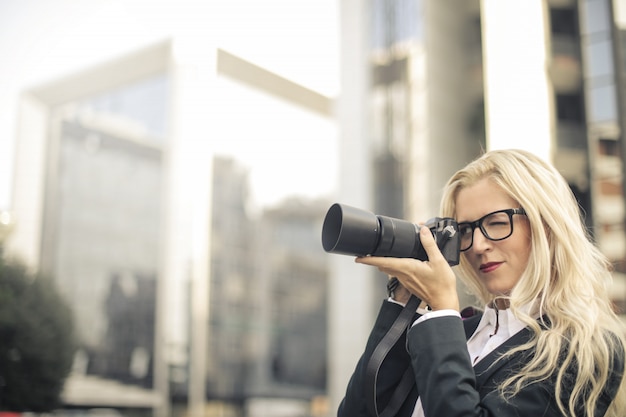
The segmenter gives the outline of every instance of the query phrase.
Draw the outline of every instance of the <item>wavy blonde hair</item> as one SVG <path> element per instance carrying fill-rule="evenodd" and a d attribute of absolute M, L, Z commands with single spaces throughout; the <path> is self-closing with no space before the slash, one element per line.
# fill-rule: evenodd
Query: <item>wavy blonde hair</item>
<path fill-rule="evenodd" d="M 594 417 L 596 405 L 609 379 L 615 358 L 621 357 L 623 362 L 626 333 L 624 325 L 613 310 L 608 291 L 611 280 L 611 265 L 590 239 L 583 222 L 579 207 L 568 184 L 555 168 L 531 153 L 519 150 L 497 150 L 486 153 L 455 174 L 445 188 L 441 206 L 442 215 L 452 217 L 456 215 L 456 199 L 459 191 L 484 178 L 490 179 L 525 209 L 531 228 L 531 249 L 528 264 L 522 276 L 507 298 L 513 312 L 531 328 L 534 336 L 529 342 L 509 353 L 534 349 L 534 355 L 520 372 L 505 381 L 502 391 L 503 396 L 514 395 L 526 385 L 552 378 L 556 380 L 554 395 L 563 414 L 575 417 L 582 404 L 586 416 Z M 493 301 L 494 296 L 488 292 L 463 255 L 459 267 L 460 277 L 474 294 L 485 304 Z M 626 384 L 623 377 L 621 385 L 607 413 L 607 417 L 622 417 L 626 407 Z M 538 303 L 540 315 L 549 317 L 547 328 L 519 308 L 533 302 Z M 577 372 L 575 381 L 568 380 L 567 370 Z M 564 392 L 564 387 L 573 385 L 570 392 Z"/>

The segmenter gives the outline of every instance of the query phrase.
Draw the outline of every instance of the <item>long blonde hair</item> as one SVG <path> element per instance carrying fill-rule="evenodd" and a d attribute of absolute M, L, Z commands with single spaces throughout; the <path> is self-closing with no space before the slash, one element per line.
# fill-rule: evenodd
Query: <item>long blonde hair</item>
<path fill-rule="evenodd" d="M 526 344 L 510 353 L 534 349 L 534 355 L 520 372 L 504 382 L 502 395 L 513 395 L 529 384 L 555 377 L 556 381 L 554 394 L 562 413 L 574 417 L 583 404 L 586 416 L 593 417 L 596 404 L 605 388 L 616 357 L 623 359 L 626 336 L 624 325 L 613 310 L 608 291 L 612 277 L 610 263 L 592 242 L 585 228 L 579 207 L 568 184 L 554 167 L 529 152 L 518 150 L 497 150 L 486 153 L 455 174 L 447 183 L 441 205 L 442 215 L 452 217 L 456 216 L 456 199 L 458 192 L 484 178 L 490 179 L 525 209 L 531 228 L 531 249 L 528 264 L 522 276 L 507 298 L 513 312 L 533 330 L 534 337 Z M 486 305 L 495 297 L 487 291 L 463 255 L 457 272 L 472 292 Z M 611 406 L 605 415 L 611 417 L 623 416 L 626 405 L 626 384 L 623 380 Z M 519 307 L 537 302 L 540 315 L 548 317 L 547 329 Z M 566 370 L 577 372 L 575 381 L 567 380 Z M 564 387 L 572 385 L 570 392 L 563 392 Z"/>

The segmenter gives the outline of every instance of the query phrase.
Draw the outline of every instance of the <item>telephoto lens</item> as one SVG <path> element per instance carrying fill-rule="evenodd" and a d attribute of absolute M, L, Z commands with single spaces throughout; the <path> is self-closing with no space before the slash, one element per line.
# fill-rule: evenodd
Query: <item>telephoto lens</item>
<path fill-rule="evenodd" d="M 325 251 L 329 253 L 357 256 L 379 256 L 413 258 L 424 260 L 428 259 L 419 239 L 419 231 L 422 226 L 400 219 L 373 214 L 368 211 L 346 205 L 335 203 L 329 209 L 324 219 L 322 233 L 322 244 Z M 429 228 L 433 234 L 441 251 L 448 262 L 452 265 L 458 264 L 460 251 L 458 229 L 456 221 L 450 218 L 435 218 L 428 221 L 424 226 Z"/>

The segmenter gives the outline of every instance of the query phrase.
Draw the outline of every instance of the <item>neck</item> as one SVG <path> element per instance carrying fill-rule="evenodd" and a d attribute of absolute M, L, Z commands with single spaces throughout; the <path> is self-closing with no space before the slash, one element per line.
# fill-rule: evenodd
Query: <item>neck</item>
<path fill-rule="evenodd" d="M 498 298 L 496 298 L 490 303 L 490 307 L 491 307 L 497 310 L 504 310 L 510 307 L 510 303 L 508 299 Z"/>

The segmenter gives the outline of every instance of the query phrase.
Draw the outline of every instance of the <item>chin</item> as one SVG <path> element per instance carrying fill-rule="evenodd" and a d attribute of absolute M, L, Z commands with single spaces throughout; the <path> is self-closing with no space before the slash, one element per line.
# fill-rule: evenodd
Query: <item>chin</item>
<path fill-rule="evenodd" d="M 496 296 L 509 296 L 511 291 L 511 289 L 509 288 L 495 287 L 486 286 L 487 290 L 491 295 Z"/>

